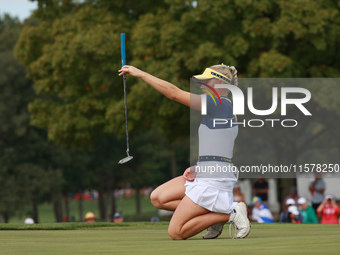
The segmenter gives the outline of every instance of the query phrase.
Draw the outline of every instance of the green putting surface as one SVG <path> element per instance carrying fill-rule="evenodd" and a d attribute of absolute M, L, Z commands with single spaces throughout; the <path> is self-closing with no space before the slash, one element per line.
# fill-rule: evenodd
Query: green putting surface
<path fill-rule="evenodd" d="M 340 225 L 278 224 L 252 224 L 252 231 L 246 239 L 230 239 L 227 224 L 220 238 L 212 240 L 203 240 L 200 234 L 184 241 L 172 241 L 167 233 L 168 223 L 162 222 L 158 223 L 125 223 L 121 224 L 105 223 L 71 223 L 26 225 L 8 224 L 0 224 L 0 254 L 149 254 L 234 254 L 338 254 L 340 249 Z"/>

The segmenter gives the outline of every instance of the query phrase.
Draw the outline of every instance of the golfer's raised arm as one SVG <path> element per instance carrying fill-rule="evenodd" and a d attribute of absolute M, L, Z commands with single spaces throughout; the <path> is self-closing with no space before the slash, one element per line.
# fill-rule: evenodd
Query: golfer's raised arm
<path fill-rule="evenodd" d="M 158 78 L 150 74 L 140 70 L 132 66 L 126 65 L 119 70 L 119 76 L 125 74 L 129 74 L 135 77 L 142 79 L 156 90 L 170 99 L 178 102 L 195 109 L 200 110 L 201 106 L 200 96 L 192 94 L 186 91 L 182 90 L 176 86 L 164 80 Z M 190 99 L 195 101 L 190 102 Z"/>

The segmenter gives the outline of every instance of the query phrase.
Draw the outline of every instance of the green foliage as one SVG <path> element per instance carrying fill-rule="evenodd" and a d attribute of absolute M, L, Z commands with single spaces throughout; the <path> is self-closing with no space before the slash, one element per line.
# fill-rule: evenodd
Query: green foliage
<path fill-rule="evenodd" d="M 0 67 L 1 71 L 0 76 L 0 131 L 1 135 L 0 140 L 0 202 L 0 213 L 6 217 L 15 210 L 22 208 L 24 203 L 30 200 L 33 193 L 32 189 L 37 189 L 38 185 L 30 181 L 42 177 L 39 166 L 30 164 L 29 158 L 34 157 L 35 144 L 26 145 L 39 136 L 39 130 L 28 127 L 29 117 L 27 110 L 27 103 L 33 99 L 34 92 L 30 86 L 31 82 L 25 79 L 25 68 L 15 60 L 12 53 L 14 46 L 20 34 L 21 26 L 17 19 L 6 15 L 0 18 Z M 29 174 L 26 170 L 33 171 Z M 26 185 L 30 182 L 30 186 Z"/>
<path fill-rule="evenodd" d="M 8 15 L 0 16 L 0 66 L 1 70 L 0 75 L 0 131 L 1 135 L 0 142 L 0 198 L 1 202 L 0 207 L 0 213 L 4 215 L 8 214 L 19 208 L 22 201 L 20 194 L 20 187 L 17 185 L 18 175 L 14 174 L 13 164 L 17 155 L 16 146 L 18 142 L 17 140 L 23 137 L 27 130 L 22 124 L 28 121 L 28 115 L 19 95 L 13 96 L 13 90 L 18 90 L 23 88 L 23 86 L 27 86 L 27 82 L 24 77 L 24 69 L 13 57 L 11 52 L 19 35 L 21 27 L 17 19 L 12 18 Z M 14 119 L 12 114 L 16 114 Z"/>
<path fill-rule="evenodd" d="M 154 1 L 132 3 L 134 2 L 103 1 L 86 1 L 81 4 L 76 1 L 40 1 L 36 15 L 43 20 L 37 27 L 26 26 L 16 47 L 16 55 L 28 68 L 29 77 L 33 79 L 36 92 L 44 97 L 35 100 L 30 106 L 33 125 L 47 129 L 49 138 L 61 144 L 82 147 L 92 143 L 96 132 L 108 132 L 124 136 L 124 104 L 122 98 L 122 80 L 114 75 L 120 64 L 120 52 L 119 35 L 122 31 L 127 33 L 128 62 L 177 85 L 181 88 L 188 90 L 188 80 L 193 74 L 200 73 L 206 67 L 220 62 L 237 66 L 241 77 L 336 77 L 340 75 L 336 52 L 340 26 L 338 15 L 339 7 L 332 1 L 273 1 L 265 0 L 253 2 L 249 1 L 167 1 L 158 4 Z M 130 129 L 136 132 L 144 130 L 153 125 L 160 127 L 169 141 L 188 134 L 189 112 L 185 107 L 169 101 L 142 82 L 128 77 L 128 86 L 131 90 L 128 97 Z M 45 17 L 44 12 L 52 15 Z"/>
<path fill-rule="evenodd" d="M 63 162 L 67 163 L 66 157 L 67 152 L 57 147 L 47 140 L 47 136 L 46 132 L 40 129 L 29 125 L 30 119 L 27 106 L 35 97 L 35 93 L 32 87 L 32 82 L 26 78 L 25 68 L 14 59 L 13 50 L 15 44 L 19 37 L 22 26 L 16 19 L 12 19 L 8 16 L 0 17 L 0 23 L 4 26 L 0 31 L 0 67 L 2 71 L 0 74 L 0 145 L 0 212 L 5 218 L 12 216 L 15 211 L 20 213 L 31 212 L 29 205 L 40 203 L 42 198 L 50 193 L 56 196 L 52 200 L 56 199 L 61 194 L 64 181 L 61 167 Z"/>
<path fill-rule="evenodd" d="M 28 75 L 34 82 L 34 87 L 39 97 L 30 104 L 31 124 L 47 130 L 49 139 L 63 145 L 84 148 L 93 145 L 104 132 L 121 137 L 125 135 L 122 79 L 115 73 L 121 67 L 119 34 L 125 31 L 127 38 L 127 62 L 170 82 L 185 90 L 189 90 L 189 80 L 191 76 L 202 72 L 205 67 L 220 63 L 237 66 L 239 77 L 280 77 L 340 77 L 340 63 L 337 58 L 340 32 L 339 3 L 331 0 L 320 1 L 314 0 L 284 1 L 262 0 L 258 1 L 242 0 L 214 1 L 207 0 L 189 1 L 176 0 L 156 1 L 125 1 L 93 0 L 83 1 L 37 0 L 39 7 L 34 15 L 39 19 L 39 24 L 25 26 L 15 49 L 15 55 L 27 68 Z M 169 144 L 189 136 L 189 109 L 162 96 L 142 81 L 128 76 L 128 113 L 130 134 L 136 138 L 156 126 Z M 305 132 L 316 139 L 310 144 L 307 137 L 303 137 L 307 143 L 301 149 L 316 147 L 332 139 L 328 146 L 333 146 L 337 138 L 333 141 L 330 133 L 325 132 L 325 124 L 334 125 L 334 120 L 328 117 L 321 125 L 307 122 L 294 134 L 281 130 L 279 135 L 264 129 L 257 133 L 259 145 L 264 146 L 264 139 L 276 147 L 276 154 L 282 157 L 297 156 L 296 150 L 301 144 L 298 138 Z M 310 103 L 319 116 L 339 113 L 339 99 L 340 91 L 338 87 L 331 89 L 314 86 L 310 89 L 313 96 L 321 95 Z M 112 146 L 119 149 L 119 143 L 117 139 Z M 270 98 L 271 94 L 266 94 L 264 101 Z M 161 169 L 163 164 L 157 164 Z"/>
<path fill-rule="evenodd" d="M 121 97 L 121 93 L 116 92 L 119 79 L 113 75 L 112 68 L 118 69 L 119 65 L 120 53 L 119 35 L 118 30 L 124 30 L 128 25 L 121 25 L 124 19 L 123 15 L 114 16 L 100 9 L 86 6 L 72 16 L 68 16 L 57 20 L 52 24 L 43 22 L 37 27 L 28 27 L 24 32 L 16 48 L 17 55 L 29 68 L 29 76 L 34 80 L 36 93 L 45 96 L 32 102 L 29 107 L 32 116 L 31 123 L 36 126 L 48 129 L 49 138 L 57 141 L 61 144 L 78 146 L 80 147 L 94 141 L 94 133 L 102 131 L 106 125 L 105 114 L 106 105 L 111 101 Z M 34 55 L 24 49 L 40 42 L 42 44 Z M 40 39 L 40 34 L 44 34 L 45 41 Z"/>
<path fill-rule="evenodd" d="M 171 178 L 169 169 L 171 157 L 170 151 L 167 147 L 166 140 L 159 131 L 155 128 L 151 128 L 143 134 L 134 137 L 133 141 L 134 147 L 132 156 L 134 156 L 133 160 L 124 166 L 124 170 L 122 173 L 124 179 L 131 183 L 133 187 L 155 186 L 159 184 L 160 180 L 164 182 Z"/>

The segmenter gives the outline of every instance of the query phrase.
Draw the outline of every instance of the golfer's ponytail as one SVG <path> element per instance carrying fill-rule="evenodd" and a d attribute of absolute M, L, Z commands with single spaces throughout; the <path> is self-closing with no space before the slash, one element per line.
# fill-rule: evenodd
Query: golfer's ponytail
<path fill-rule="evenodd" d="M 233 66 L 232 66 L 228 68 L 230 69 L 230 70 L 234 80 L 234 85 L 237 86 L 238 86 L 238 82 L 237 71 L 235 67 Z"/>

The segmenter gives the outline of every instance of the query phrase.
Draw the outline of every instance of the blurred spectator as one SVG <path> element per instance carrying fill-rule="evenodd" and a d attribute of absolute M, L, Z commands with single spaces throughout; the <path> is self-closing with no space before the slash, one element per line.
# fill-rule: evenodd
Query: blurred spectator
<path fill-rule="evenodd" d="M 144 196 L 146 197 L 150 197 L 150 195 L 153 190 L 153 188 L 152 187 L 148 187 L 144 189 Z"/>
<path fill-rule="evenodd" d="M 284 209 L 281 213 L 279 217 L 279 222 L 290 222 L 289 213 L 288 208 L 291 206 L 295 206 L 295 200 L 292 198 L 288 198 L 285 203 L 284 208 Z"/>
<path fill-rule="evenodd" d="M 92 200 L 97 200 L 99 196 L 99 192 L 98 191 L 93 189 L 92 191 L 91 189 L 90 196 Z"/>
<path fill-rule="evenodd" d="M 125 188 L 124 193 L 124 194 L 126 198 L 129 198 L 130 197 L 132 192 L 131 193 L 131 189 L 132 188 L 129 187 Z"/>
<path fill-rule="evenodd" d="M 85 217 L 84 221 L 86 222 L 90 222 L 88 223 L 92 222 L 96 222 L 96 218 L 93 212 L 87 212 L 85 216 Z"/>
<path fill-rule="evenodd" d="M 244 202 L 244 195 L 241 191 L 240 187 L 237 183 L 234 188 L 233 197 L 233 201 L 236 202 Z"/>
<path fill-rule="evenodd" d="M 338 216 L 340 213 L 340 209 L 337 204 L 336 204 L 333 196 L 331 195 L 327 195 L 317 209 L 317 213 L 320 214 L 321 214 L 321 224 L 339 224 L 338 217 Z"/>
<path fill-rule="evenodd" d="M 325 182 L 321 179 L 323 178 L 317 178 L 316 176 L 315 180 L 310 183 L 309 188 L 310 191 L 312 195 L 312 206 L 316 212 L 317 209 L 324 199 L 324 192 L 326 187 Z"/>
<path fill-rule="evenodd" d="M 292 205 L 288 207 L 288 217 L 287 222 L 292 223 L 300 223 L 302 222 L 300 213 L 297 207 L 298 206 Z"/>
<path fill-rule="evenodd" d="M 155 216 L 153 216 L 150 221 L 153 222 L 159 222 L 160 221 L 159 217 Z"/>
<path fill-rule="evenodd" d="M 289 206 L 295 205 L 296 207 L 296 203 L 294 199 L 292 198 L 288 198 L 285 202 L 285 207 L 288 209 Z"/>
<path fill-rule="evenodd" d="M 253 221 L 260 223 L 273 223 L 274 221 L 272 214 L 267 206 L 263 203 L 262 202 L 261 198 L 257 196 L 253 196 L 251 204 L 255 207 L 253 207 L 252 214 L 249 218 Z"/>
<path fill-rule="evenodd" d="M 119 189 L 115 189 L 114 193 L 114 197 L 117 198 L 119 197 Z"/>
<path fill-rule="evenodd" d="M 300 212 L 302 217 L 302 223 L 318 223 L 318 219 L 317 218 L 314 210 L 311 206 L 307 204 L 307 199 L 303 197 L 301 197 L 298 199 L 298 203 L 301 209 L 300 208 Z"/>
<path fill-rule="evenodd" d="M 82 196 L 84 200 L 91 200 L 90 193 L 88 189 L 85 189 L 83 192 Z"/>
<path fill-rule="evenodd" d="M 124 189 L 122 188 L 120 189 L 119 190 L 119 196 L 120 198 L 124 198 Z"/>
<path fill-rule="evenodd" d="M 124 220 L 122 216 L 119 212 L 117 212 L 114 214 L 113 221 L 115 223 L 122 223 Z"/>
<path fill-rule="evenodd" d="M 31 218 L 26 218 L 24 222 L 26 223 L 24 224 L 34 224 L 34 220 Z"/>
<path fill-rule="evenodd" d="M 260 197 L 263 202 L 266 202 L 268 199 L 268 183 L 262 178 L 258 178 L 258 180 L 254 183 L 253 188 L 253 193 L 255 196 Z"/>
<path fill-rule="evenodd" d="M 294 201 L 294 205 L 297 206 L 298 206 L 298 202 L 299 196 L 297 194 L 297 189 L 295 187 L 291 187 L 289 195 L 287 195 L 284 199 L 284 205 L 288 204 L 286 203 L 288 199 L 293 199 Z"/>
<path fill-rule="evenodd" d="M 78 193 L 78 191 L 75 195 L 75 199 L 78 200 L 80 200 L 81 197 L 83 200 L 91 200 L 90 196 L 90 192 L 89 194 L 88 190 L 86 190 L 82 193 Z"/>

